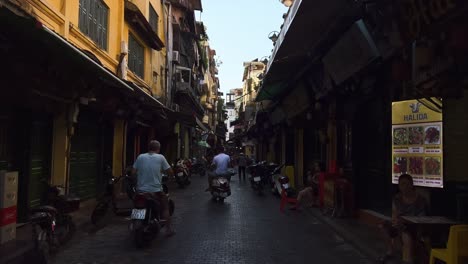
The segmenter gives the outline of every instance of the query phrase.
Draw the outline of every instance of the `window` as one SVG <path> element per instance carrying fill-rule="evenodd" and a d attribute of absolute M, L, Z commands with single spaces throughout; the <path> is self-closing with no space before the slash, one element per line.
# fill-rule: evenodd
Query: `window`
<path fill-rule="evenodd" d="M 103 49 L 107 50 L 108 40 L 108 16 L 109 10 L 107 6 L 100 0 L 79 0 L 79 30 L 92 39 L 97 45 Z"/>
<path fill-rule="evenodd" d="M 150 3 L 149 18 L 149 22 L 153 30 L 156 34 L 157 36 L 158 32 L 159 17 L 158 15 L 154 8 L 153 8 L 151 4 Z"/>
<path fill-rule="evenodd" d="M 144 47 L 138 42 L 134 36 L 130 33 L 129 35 L 128 48 L 129 48 L 128 55 L 128 66 L 131 71 L 137 75 L 142 78 L 144 78 Z"/>

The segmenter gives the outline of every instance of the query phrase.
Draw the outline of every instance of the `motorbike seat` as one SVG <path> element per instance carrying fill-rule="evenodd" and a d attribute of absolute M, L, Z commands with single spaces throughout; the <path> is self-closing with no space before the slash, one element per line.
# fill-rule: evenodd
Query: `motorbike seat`
<path fill-rule="evenodd" d="M 137 194 L 142 195 L 143 195 L 147 201 L 151 202 L 152 203 L 156 203 L 154 204 L 159 205 L 159 201 L 155 195 L 154 193 L 144 193 L 140 192 Z"/>
<path fill-rule="evenodd" d="M 40 206 L 31 210 L 32 213 L 38 213 L 43 212 L 52 214 L 56 214 L 57 213 L 57 209 L 55 207 L 46 205 L 44 206 Z"/>
<path fill-rule="evenodd" d="M 30 221 L 33 223 L 37 223 L 46 221 L 50 219 L 51 218 L 51 214 L 46 212 L 34 212 L 30 217 Z"/>

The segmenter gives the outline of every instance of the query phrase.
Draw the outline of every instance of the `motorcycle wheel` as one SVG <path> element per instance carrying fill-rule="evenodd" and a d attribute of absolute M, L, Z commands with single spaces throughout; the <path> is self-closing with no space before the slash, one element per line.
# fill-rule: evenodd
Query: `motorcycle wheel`
<path fill-rule="evenodd" d="M 46 241 L 42 240 L 43 241 L 38 241 L 36 247 L 36 252 L 34 252 L 38 255 L 34 257 L 34 260 L 39 262 L 36 263 L 42 263 L 46 264 L 50 262 L 51 256 L 51 252 L 49 244 Z"/>
<path fill-rule="evenodd" d="M 61 243 L 58 245 L 64 244 L 70 240 L 73 236 L 76 230 L 76 226 L 71 217 L 72 216 L 68 216 L 65 222 L 66 223 L 63 223 L 65 229 L 63 237 L 61 237 L 57 240 Z"/>

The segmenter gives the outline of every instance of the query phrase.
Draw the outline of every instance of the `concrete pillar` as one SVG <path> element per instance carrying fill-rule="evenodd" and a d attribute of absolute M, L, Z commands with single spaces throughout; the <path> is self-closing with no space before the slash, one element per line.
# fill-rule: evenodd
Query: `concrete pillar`
<path fill-rule="evenodd" d="M 293 188 L 294 187 L 296 186 L 295 182 L 295 178 L 294 175 L 295 171 L 294 166 L 285 166 L 284 173 L 289 179 L 290 184 Z"/>
<path fill-rule="evenodd" d="M 297 130 L 296 128 L 295 153 L 295 168 L 296 168 L 295 172 L 296 186 L 299 187 L 303 187 L 304 167 L 304 130 L 300 128 L 298 128 Z"/>
<path fill-rule="evenodd" d="M 53 125 L 52 153 L 51 185 L 59 185 L 66 186 L 67 181 L 68 167 L 70 140 L 68 133 L 67 111 L 61 111 L 60 113 L 54 116 Z"/>
<path fill-rule="evenodd" d="M 280 140 L 279 144 L 281 144 L 281 164 L 285 164 L 286 160 L 286 132 L 284 127 L 282 127 L 280 133 Z"/>
<path fill-rule="evenodd" d="M 184 134 L 184 156 L 179 158 L 189 158 L 190 154 L 190 139 L 188 129 L 185 129 Z"/>
<path fill-rule="evenodd" d="M 327 159 L 328 165 L 327 167 L 329 171 L 333 173 L 337 172 L 336 163 L 337 159 L 337 138 L 336 115 L 336 102 L 334 102 L 330 104 L 330 113 L 329 117 L 327 133 L 328 137 L 327 152 Z"/>
<path fill-rule="evenodd" d="M 126 151 L 126 125 L 124 120 L 118 119 L 114 121 L 114 127 L 113 150 L 113 164 L 112 173 L 117 176 L 122 174 L 124 171 L 124 164 L 126 164 L 126 159 L 125 155 Z"/>

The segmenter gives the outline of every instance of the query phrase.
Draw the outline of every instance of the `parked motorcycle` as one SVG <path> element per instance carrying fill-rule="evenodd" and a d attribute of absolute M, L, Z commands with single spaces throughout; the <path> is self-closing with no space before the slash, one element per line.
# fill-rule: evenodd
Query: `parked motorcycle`
<path fill-rule="evenodd" d="M 286 165 L 284 164 L 281 165 L 276 167 L 271 173 L 271 190 L 274 195 L 278 195 L 278 197 L 281 193 L 282 188 L 281 190 L 282 185 L 280 181 L 279 181 L 281 177 L 283 177 L 282 173 L 281 175 L 281 169 Z"/>
<path fill-rule="evenodd" d="M 258 194 L 263 194 L 263 187 L 266 181 L 266 174 L 265 176 L 266 167 L 265 169 L 266 161 L 263 161 L 249 166 L 248 165 L 247 169 L 250 175 L 250 182 L 252 189 L 258 192 Z"/>
<path fill-rule="evenodd" d="M 134 208 L 131 214 L 131 220 L 129 228 L 134 238 L 136 246 L 139 248 L 146 246 L 156 237 L 159 232 L 166 224 L 166 220 L 162 219 L 162 213 L 159 202 L 152 193 L 143 193 L 137 192 L 134 197 Z M 168 197 L 169 203 L 169 210 L 171 217 L 175 208 L 173 200 Z M 169 196 L 168 188 L 166 184 L 167 180 L 167 175 L 163 179 L 163 192 Z"/>
<path fill-rule="evenodd" d="M 135 194 L 136 190 L 136 184 L 135 179 L 129 176 L 131 173 L 131 168 L 127 168 L 125 175 L 117 177 L 112 176 L 110 168 L 105 173 L 110 177 L 107 183 L 106 189 L 104 195 L 100 198 L 91 215 L 91 222 L 96 226 L 101 226 L 105 224 L 109 209 L 112 209 L 113 214 L 118 214 L 120 208 L 117 207 L 116 198 L 114 193 L 116 184 L 122 180 L 124 185 L 125 190 L 127 194 L 128 198 L 132 200 Z"/>
<path fill-rule="evenodd" d="M 80 200 L 63 194 L 63 188 L 58 186 L 51 186 L 46 183 L 46 189 L 44 193 L 44 197 L 41 200 L 41 206 L 38 207 L 31 210 L 30 220 L 33 228 L 33 238 L 35 242 L 36 249 L 40 254 L 45 262 L 51 254 L 55 253 L 58 248 L 69 240 L 70 240 L 76 229 L 75 225 L 70 214 L 71 213 L 79 209 Z"/>
<path fill-rule="evenodd" d="M 284 190 L 286 194 L 287 197 L 296 197 L 297 195 L 297 193 L 295 189 L 290 186 L 289 182 L 289 178 L 286 176 L 281 176 L 280 178 L 279 176 L 278 182 L 281 184 L 280 189 L 281 187 L 280 193 L 281 195 L 282 190 Z"/>
<path fill-rule="evenodd" d="M 190 170 L 191 174 L 198 174 L 200 176 L 204 176 L 206 173 L 206 168 L 204 163 L 202 162 L 204 161 L 197 160 L 196 161 L 194 157 L 194 161 L 191 166 Z"/>
<path fill-rule="evenodd" d="M 188 167 L 187 166 L 185 161 L 181 159 L 179 159 L 173 167 L 174 167 L 174 172 L 176 181 L 180 188 L 184 188 L 186 186 L 190 184 L 190 172 Z"/>

